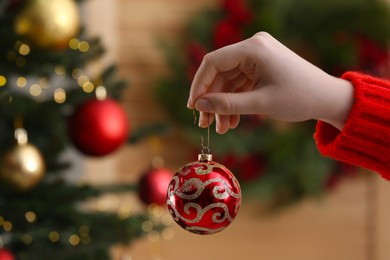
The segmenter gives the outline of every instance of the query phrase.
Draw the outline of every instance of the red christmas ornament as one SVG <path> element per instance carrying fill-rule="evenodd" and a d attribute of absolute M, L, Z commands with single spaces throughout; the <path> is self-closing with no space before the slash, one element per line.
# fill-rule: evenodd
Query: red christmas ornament
<path fill-rule="evenodd" d="M 14 260 L 15 258 L 13 254 L 8 250 L 4 248 L 0 248 L 0 260 Z"/>
<path fill-rule="evenodd" d="M 138 193 L 141 200 L 146 204 L 151 204 L 153 203 L 162 206 L 166 204 L 166 195 L 167 189 L 173 175 L 171 171 L 165 168 L 155 168 L 145 173 L 140 179 L 139 184 L 139 189 Z"/>
<path fill-rule="evenodd" d="M 227 227 L 235 218 L 241 205 L 241 191 L 239 183 L 233 174 L 224 166 L 213 161 L 211 154 L 199 154 L 199 161 L 192 162 L 184 166 L 175 174 L 168 187 L 167 204 L 170 213 L 174 220 L 184 229 L 197 234 L 213 234 L 221 231 Z"/>
<path fill-rule="evenodd" d="M 127 140 L 129 133 L 129 126 L 125 112 L 117 102 L 109 98 L 105 98 L 102 100 L 96 98 L 88 101 L 80 105 L 75 111 L 69 121 L 68 128 L 70 138 L 75 146 L 82 152 L 87 155 L 94 156 L 104 156 L 116 150 Z"/>

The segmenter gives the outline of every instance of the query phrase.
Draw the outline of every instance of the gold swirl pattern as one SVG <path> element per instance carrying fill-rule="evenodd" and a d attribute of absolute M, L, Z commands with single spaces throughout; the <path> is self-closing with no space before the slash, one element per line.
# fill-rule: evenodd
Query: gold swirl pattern
<path fill-rule="evenodd" d="M 184 176 L 189 174 L 192 170 L 192 167 L 195 165 L 199 165 L 199 166 L 195 168 L 195 172 L 199 175 L 203 175 L 210 174 L 215 168 L 219 168 L 223 169 L 223 166 L 219 164 L 212 164 L 205 162 L 200 162 L 196 161 L 191 163 L 190 163 L 180 169 L 179 172 L 181 174 Z"/>
<path fill-rule="evenodd" d="M 227 205 L 224 203 L 213 203 L 202 209 L 200 205 L 196 203 L 189 203 L 185 204 L 184 209 L 185 213 L 189 215 L 190 214 L 190 210 L 191 208 L 195 209 L 196 213 L 196 217 L 193 219 L 186 218 L 180 214 L 173 204 L 173 203 L 169 201 L 168 203 L 171 207 L 169 208 L 175 211 L 170 214 L 174 216 L 174 220 L 177 221 L 182 220 L 187 222 L 188 223 L 198 223 L 203 217 L 205 213 L 212 209 L 217 208 L 223 209 L 224 215 L 220 212 L 215 212 L 212 216 L 212 221 L 215 223 L 221 223 L 225 221 L 226 220 L 230 222 L 234 221 L 230 214 Z M 220 216 L 223 215 L 223 217 Z"/>
<path fill-rule="evenodd" d="M 226 199 L 229 195 L 235 198 L 240 199 L 242 194 L 235 193 L 231 190 L 227 182 L 221 178 L 214 178 L 210 179 L 203 183 L 200 179 L 194 178 L 187 180 L 183 183 L 181 189 L 179 187 L 179 178 L 176 176 L 174 176 L 168 189 L 168 196 L 176 195 L 182 199 L 191 200 L 198 198 L 199 196 L 207 186 L 213 183 L 222 184 L 224 187 L 218 186 L 213 187 L 213 196 L 218 199 Z M 193 190 L 197 190 L 194 194 L 188 195 L 185 193 Z M 172 182 L 176 183 L 173 188 Z M 237 183 L 234 183 L 237 189 Z"/>

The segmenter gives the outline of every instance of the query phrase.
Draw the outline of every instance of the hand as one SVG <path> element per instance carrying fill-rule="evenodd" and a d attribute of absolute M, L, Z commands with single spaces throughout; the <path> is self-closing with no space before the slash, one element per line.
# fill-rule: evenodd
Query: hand
<path fill-rule="evenodd" d="M 216 131 L 221 134 L 238 125 L 241 114 L 261 114 L 273 119 L 291 122 L 305 121 L 311 119 L 322 120 L 340 129 L 342 128 L 347 118 L 353 102 L 353 88 L 350 82 L 331 76 L 302 58 L 286 47 L 266 32 L 261 32 L 246 40 L 217 50 L 206 55 L 203 60 L 192 82 L 187 108 L 201 110 L 199 122 L 200 127 L 206 127 L 213 122 L 215 114 L 216 120 Z"/>

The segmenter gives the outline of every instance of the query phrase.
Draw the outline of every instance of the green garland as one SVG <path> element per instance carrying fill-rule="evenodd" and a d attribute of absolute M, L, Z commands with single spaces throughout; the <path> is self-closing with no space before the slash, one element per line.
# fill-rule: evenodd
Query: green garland
<path fill-rule="evenodd" d="M 190 84 L 194 73 L 199 65 L 204 54 L 216 48 L 247 38 L 259 31 L 268 31 L 292 49 L 330 73 L 337 75 L 348 69 L 356 69 L 383 76 L 388 70 L 389 57 L 386 46 L 390 38 L 390 17 L 389 6 L 381 1 L 353 0 L 340 1 L 296 0 L 266 0 L 245 2 L 238 0 L 226 0 L 221 2 L 220 8 L 202 11 L 189 22 L 187 32 L 178 46 L 165 45 L 167 61 L 171 69 L 171 75 L 156 82 L 157 97 L 194 143 L 194 147 L 199 147 L 200 136 L 206 134 L 205 130 L 199 129 L 191 124 L 193 115 L 186 107 Z M 258 198 L 266 209 L 280 208 L 306 197 L 317 196 L 327 191 L 335 185 L 341 177 L 350 175 L 356 172 L 356 168 L 322 157 L 318 152 L 312 137 L 314 126 L 313 122 L 286 124 L 254 116 L 248 117 L 244 116 L 238 128 L 224 135 L 211 134 L 212 151 L 217 161 L 224 164 L 233 171 L 240 181 L 245 196 Z"/>

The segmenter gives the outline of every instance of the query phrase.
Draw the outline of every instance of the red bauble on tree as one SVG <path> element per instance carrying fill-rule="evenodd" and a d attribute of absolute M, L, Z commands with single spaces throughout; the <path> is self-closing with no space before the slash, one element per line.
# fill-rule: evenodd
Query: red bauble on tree
<path fill-rule="evenodd" d="M 0 248 L 0 260 L 14 260 L 15 258 L 13 254 L 8 250 L 4 248 Z"/>
<path fill-rule="evenodd" d="M 156 204 L 162 206 L 166 204 L 166 195 L 167 189 L 173 175 L 171 171 L 165 168 L 153 168 L 145 173 L 139 180 L 139 188 L 138 193 L 141 200 L 146 204 Z"/>
<path fill-rule="evenodd" d="M 188 231 L 198 234 L 213 234 L 223 230 L 233 221 L 236 216 L 241 205 L 241 191 L 239 183 L 233 174 L 224 166 L 213 161 L 211 154 L 200 154 L 199 160 L 188 164 L 184 166 L 175 174 L 168 187 L 167 202 L 169 211 L 174 220 L 183 228 Z"/>
<path fill-rule="evenodd" d="M 75 146 L 82 152 L 87 155 L 94 156 L 103 156 L 111 153 L 119 148 L 127 140 L 129 133 L 129 125 L 126 114 L 120 105 L 112 99 L 104 97 L 105 98 L 96 98 L 89 100 L 77 107 L 74 113 L 69 120 L 68 128 L 70 138 Z"/>

